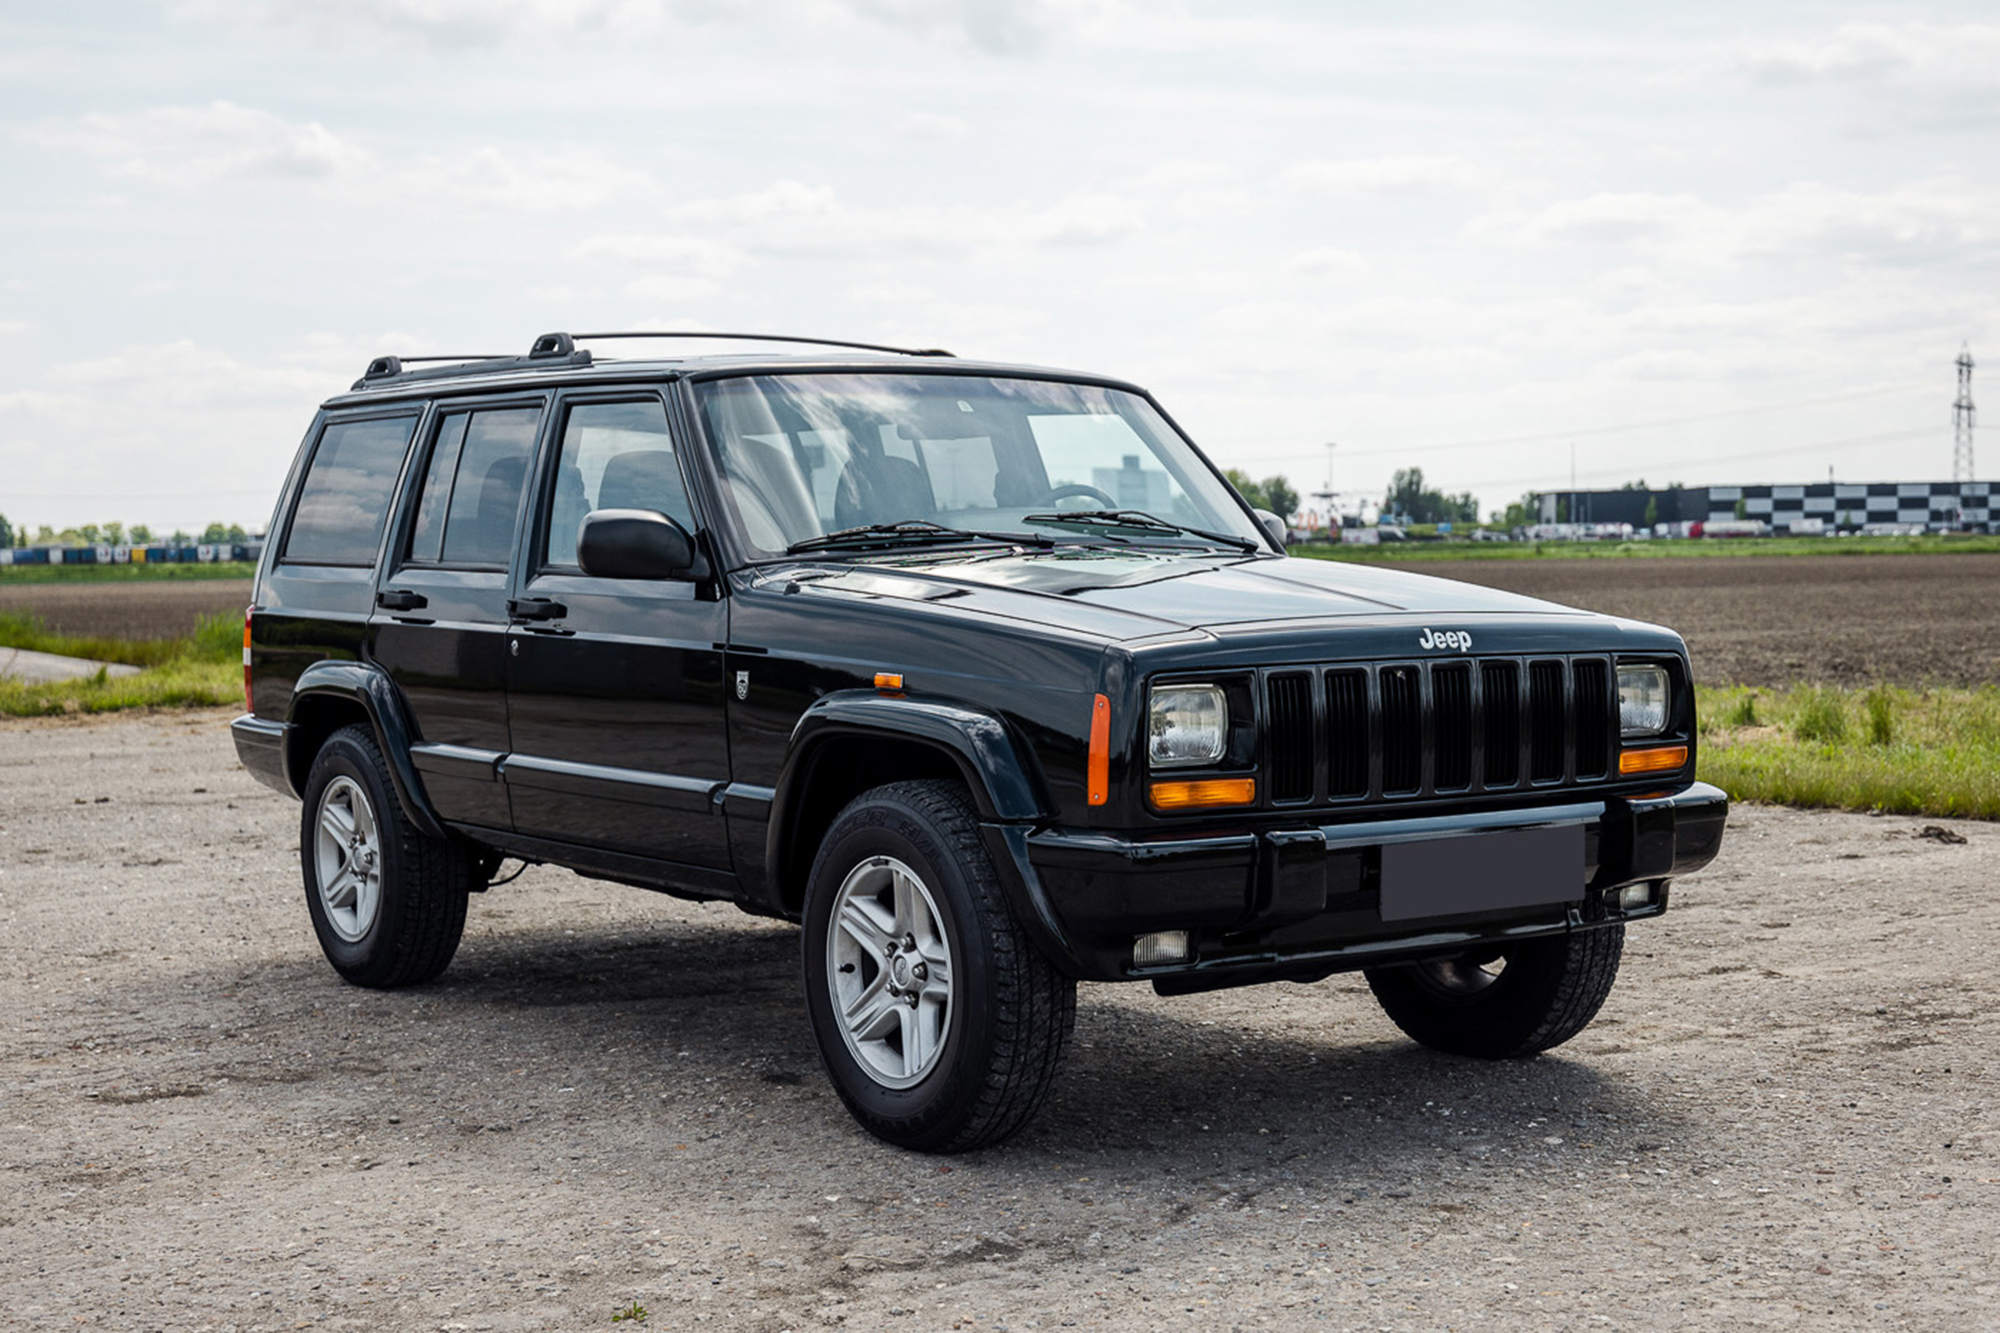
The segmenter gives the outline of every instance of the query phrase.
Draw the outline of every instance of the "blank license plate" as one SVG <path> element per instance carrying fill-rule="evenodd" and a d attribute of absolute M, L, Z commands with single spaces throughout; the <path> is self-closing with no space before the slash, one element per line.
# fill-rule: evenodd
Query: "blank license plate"
<path fill-rule="evenodd" d="M 1429 841 L 1387 844 L 1381 848 L 1380 916 L 1385 921 L 1413 920 L 1578 901 L 1584 889 L 1584 827 L 1579 824 L 1466 835 Z"/>

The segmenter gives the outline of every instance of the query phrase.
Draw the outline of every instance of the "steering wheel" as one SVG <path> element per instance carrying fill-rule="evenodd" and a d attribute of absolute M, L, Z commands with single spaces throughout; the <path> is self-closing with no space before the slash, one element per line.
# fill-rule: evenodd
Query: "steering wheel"
<path fill-rule="evenodd" d="M 1037 501 L 1037 505 L 1051 505 L 1063 499 L 1081 496 L 1087 496 L 1102 502 L 1102 507 L 1113 510 L 1119 506 L 1112 496 L 1095 486 L 1079 483 L 1073 483 L 1054 487 Z"/>

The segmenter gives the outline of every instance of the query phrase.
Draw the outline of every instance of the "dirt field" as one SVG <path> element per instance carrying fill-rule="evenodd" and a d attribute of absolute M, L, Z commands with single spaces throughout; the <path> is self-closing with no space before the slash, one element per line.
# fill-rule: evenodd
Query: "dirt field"
<path fill-rule="evenodd" d="M 1799 682 L 1982 685 L 2000 679 L 2000 554 L 1979 554 L 1580 560 L 1427 561 L 1402 567 L 1674 627 L 1689 643 L 1698 682 L 1781 686 Z"/>
<path fill-rule="evenodd" d="M 343 987 L 320 959 L 307 923 L 293 848 L 299 811 L 237 769 L 219 713 L 56 724 L 0 723 L 0 1052 L 6 1183 L 0 1195 L 0 1307 L 16 1328 L 602 1330 L 635 1299 L 662 1329 L 1214 1328 L 1992 1329 L 2000 1319 L 2000 1108 L 1996 1110 L 2000 827 L 1966 823 L 1925 838 L 1925 820 L 1740 810 L 1717 866 L 1678 885 L 1669 917 L 1631 933 L 1620 984 L 1594 1027 L 1553 1055 L 1525 1064 L 1480 1065 L 1427 1054 L 1399 1038 L 1355 979 L 1164 1001 L 1131 987 L 1085 987 L 1071 1067 L 1048 1117 L 1013 1144 L 951 1162 L 894 1152 L 860 1133 L 823 1082 L 805 1028 L 792 929 L 542 869 L 476 900 L 462 951 L 440 984 L 388 995 Z"/>
<path fill-rule="evenodd" d="M 107 636 L 131 639 L 177 638 L 188 633 L 202 617 L 224 612 L 240 618 L 251 597 L 251 581 L 234 579 L 10 584 L 0 575 L 0 613 L 27 613 L 38 617 L 53 631 L 84 636 Z"/>
<path fill-rule="evenodd" d="M 1696 559 L 1431 561 L 1405 566 L 1418 572 L 1498 587 L 1571 605 L 1674 626 L 1688 639 L 1699 680 L 1778 686 L 1799 682 L 1980 685 L 2000 679 L 2000 554 L 1715 558 Z M 240 611 L 250 598 L 248 582 L 8 585 L 0 578 L 0 611 L 29 610 L 60 631 L 164 638 L 184 633 L 203 614 Z"/>

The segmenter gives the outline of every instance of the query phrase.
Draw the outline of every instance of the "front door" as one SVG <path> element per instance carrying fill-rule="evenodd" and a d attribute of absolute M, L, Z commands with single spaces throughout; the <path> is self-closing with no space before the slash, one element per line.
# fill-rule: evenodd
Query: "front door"
<path fill-rule="evenodd" d="M 515 547 L 524 483 L 545 408 L 541 400 L 442 406 L 432 417 L 411 508 L 393 535 L 371 622 L 372 655 L 397 683 L 415 724 L 411 756 L 436 812 L 447 820 L 505 830 L 512 823 L 498 765 L 508 746 L 505 665 L 509 566 Z"/>
<path fill-rule="evenodd" d="M 581 517 L 598 508 L 659 510 L 698 532 L 661 396 L 651 392 L 620 397 L 575 394 L 560 403 L 560 437 L 541 482 L 527 575 L 520 584 L 506 660 L 512 749 L 504 774 L 519 832 L 711 870 L 728 870 L 731 861 L 718 795 L 729 778 L 721 647 L 726 637 L 726 604 L 691 582 L 591 578 L 575 562 Z"/>

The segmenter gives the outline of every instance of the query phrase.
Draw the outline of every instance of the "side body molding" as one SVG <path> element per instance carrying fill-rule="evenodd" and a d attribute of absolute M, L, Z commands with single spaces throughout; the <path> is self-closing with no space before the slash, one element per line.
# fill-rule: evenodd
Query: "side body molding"
<path fill-rule="evenodd" d="M 301 703 L 316 697 L 334 696 L 358 703 L 370 718 L 377 742 L 386 759 L 396 793 L 410 819 L 427 837 L 446 837 L 409 755 L 414 733 L 393 682 L 381 668 L 354 661 L 323 660 L 312 664 L 300 675 L 292 695 L 290 721 L 297 722 Z M 286 774 L 295 791 L 303 792 L 313 755 L 302 753 L 301 729 L 296 724 L 287 729 Z"/>

